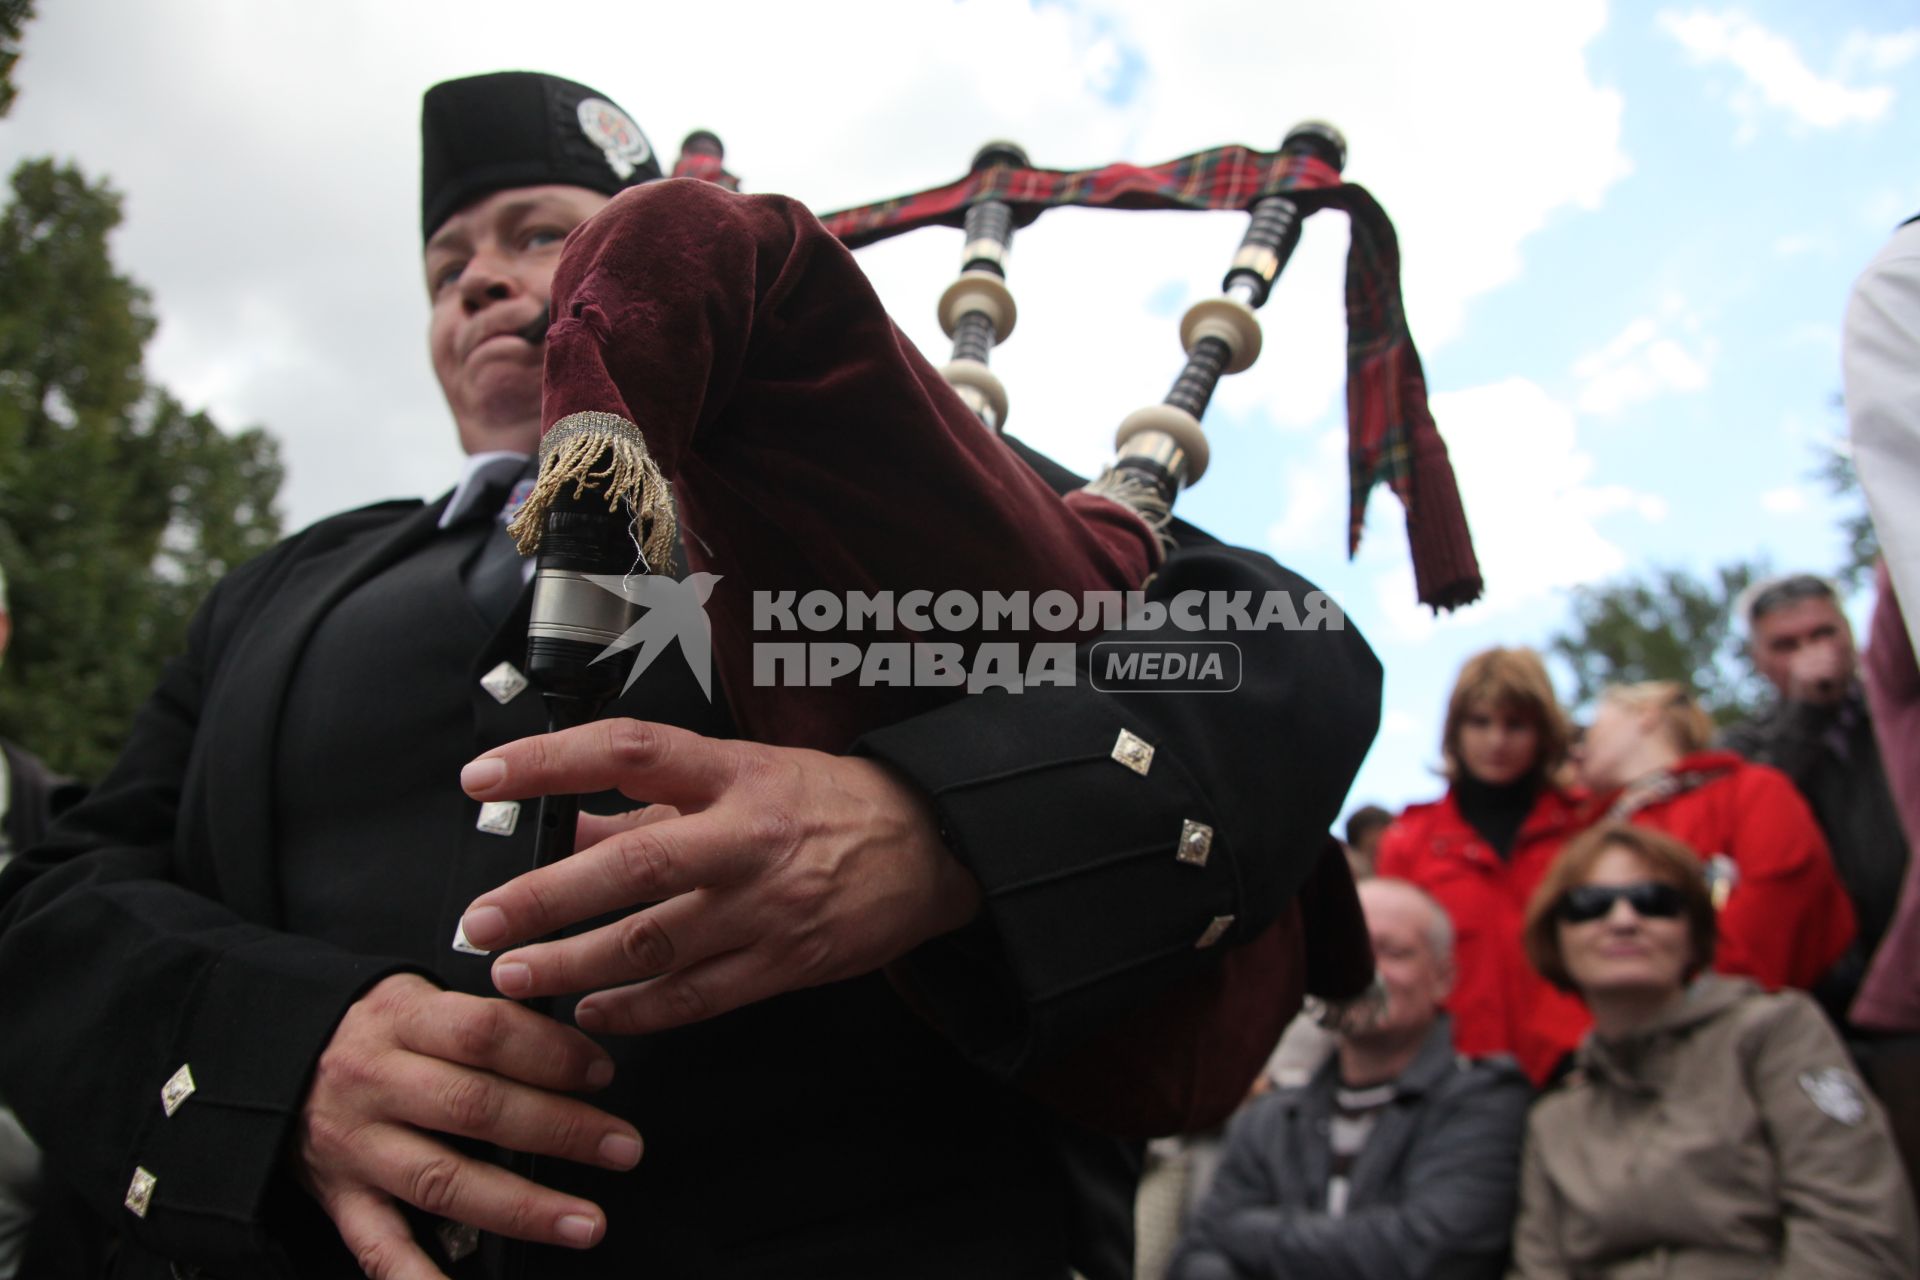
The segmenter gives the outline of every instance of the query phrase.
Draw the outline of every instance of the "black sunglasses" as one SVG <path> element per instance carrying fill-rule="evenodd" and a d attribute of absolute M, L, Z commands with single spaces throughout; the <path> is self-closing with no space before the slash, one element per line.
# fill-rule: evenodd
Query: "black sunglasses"
<path fill-rule="evenodd" d="M 1588 923 L 1610 915 L 1617 901 L 1626 900 L 1638 916 L 1648 919 L 1668 919 L 1680 916 L 1685 906 L 1682 892 L 1670 884 L 1648 881 L 1622 885 L 1583 885 L 1568 890 L 1561 898 L 1557 906 L 1558 919 L 1571 924 Z"/>

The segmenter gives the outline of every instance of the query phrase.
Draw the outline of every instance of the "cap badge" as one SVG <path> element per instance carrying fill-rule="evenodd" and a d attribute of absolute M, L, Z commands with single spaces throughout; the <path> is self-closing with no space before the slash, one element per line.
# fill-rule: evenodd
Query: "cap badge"
<path fill-rule="evenodd" d="M 652 158 L 651 148 L 645 136 L 627 114 L 615 105 L 601 98 L 589 97 L 578 103 L 578 118 L 583 134 L 592 144 L 601 149 L 610 167 L 624 181 Z"/>

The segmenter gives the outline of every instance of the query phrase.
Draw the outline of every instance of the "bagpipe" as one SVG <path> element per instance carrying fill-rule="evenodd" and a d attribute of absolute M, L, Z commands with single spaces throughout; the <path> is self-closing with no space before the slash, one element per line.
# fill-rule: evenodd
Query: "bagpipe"
<path fill-rule="evenodd" d="M 1341 208 L 1354 224 L 1347 273 L 1351 506 L 1348 550 L 1356 549 L 1371 486 L 1384 480 L 1405 503 L 1420 598 L 1438 610 L 1475 599 L 1481 576 L 1403 313 L 1393 226 L 1365 190 L 1341 180 L 1345 143 L 1329 125 L 1299 126 L 1270 155 L 1232 146 L 1145 169 L 1124 165 L 1074 174 L 1034 169 L 1010 143 L 984 147 L 965 177 L 947 187 L 819 217 L 781 196 L 741 196 L 711 133 L 687 140 L 673 180 L 629 189 L 574 234 L 554 276 L 547 343 L 540 478 L 511 526 L 525 553 L 538 553 L 527 672 L 546 696 L 557 726 L 592 718 L 621 684 L 610 654 L 635 645 L 639 617 L 690 591 L 672 607 L 705 628 L 727 701 L 743 734 L 761 742 L 841 751 L 862 735 L 959 696 L 949 683 L 771 680 L 754 653 L 767 602 L 1062 593 L 1073 599 L 1139 592 L 1174 547 L 1173 502 L 1209 465 L 1201 420 L 1219 379 L 1252 365 L 1262 346 L 1257 316 L 1314 211 Z M 1085 486 L 1060 494 L 1001 436 L 1009 400 L 988 359 L 1017 321 L 1005 267 L 1015 231 L 1061 204 L 1120 209 L 1244 209 L 1251 221 L 1216 296 L 1191 307 L 1180 323 L 1186 361 L 1167 395 L 1121 423 L 1113 463 Z M 1121 1023 L 1087 1057 L 1119 1103 L 1080 1116 L 1121 1132 L 1167 1131 L 1216 1120 L 1232 1108 L 1306 990 L 1340 1001 L 1361 996 L 1372 971 L 1345 861 L 1329 846 L 1279 920 L 1235 938 L 1224 962 Z M 938 303 L 953 358 L 938 371 L 894 327 L 850 253 L 857 246 L 932 224 L 963 230 L 962 270 Z M 572 812 L 562 797 L 540 816 L 540 859 L 571 852 Z M 835 613 L 802 640 L 926 639 L 908 628 L 881 635 Z M 1048 1098 L 1088 1097 L 1083 1064 L 1057 1064 L 1035 1076 Z M 1302 923 L 1304 900 L 1320 928 L 1343 934 L 1317 983 Z M 995 638 L 971 618 L 952 629 L 969 654 Z M 666 572 L 682 546 L 691 573 L 678 582 Z M 728 575 L 753 590 L 719 590 Z"/>

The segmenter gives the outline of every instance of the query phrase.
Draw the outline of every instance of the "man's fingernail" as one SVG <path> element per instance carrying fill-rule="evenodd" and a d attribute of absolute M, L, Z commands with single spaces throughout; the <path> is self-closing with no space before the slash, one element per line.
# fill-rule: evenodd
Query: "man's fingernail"
<path fill-rule="evenodd" d="M 591 1033 L 606 1030 L 607 1020 L 605 1014 L 598 1006 L 583 1004 L 575 1008 L 575 1022 L 581 1029 Z"/>
<path fill-rule="evenodd" d="M 591 1246 L 595 1241 L 599 1230 L 597 1222 L 593 1219 L 582 1215 L 568 1215 L 559 1219 L 556 1227 L 557 1233 L 566 1243 L 579 1247 Z"/>
<path fill-rule="evenodd" d="M 463 789 L 470 793 L 493 788 L 504 779 L 506 772 L 505 762 L 496 757 L 485 757 L 474 760 L 463 767 L 460 777 Z"/>
<path fill-rule="evenodd" d="M 503 912 L 496 907 L 487 906 L 470 909 L 461 919 L 459 930 L 470 946 L 484 950 L 490 949 L 504 940 L 506 933 L 506 921 Z"/>
<path fill-rule="evenodd" d="M 599 1059 L 590 1065 L 586 1074 L 587 1085 L 591 1088 L 598 1089 L 606 1087 L 614 1079 L 615 1069 L 613 1062 L 608 1059 Z"/>
<path fill-rule="evenodd" d="M 457 925 L 455 936 L 451 945 L 453 949 L 464 954 L 482 956 L 489 954 L 487 950 L 476 946 L 467 938 L 464 923 Z"/>
<path fill-rule="evenodd" d="M 493 980 L 497 990 L 508 996 L 517 996 L 526 991 L 531 985 L 531 970 L 526 964 L 514 962 L 504 962 L 496 965 L 493 970 Z"/>
<path fill-rule="evenodd" d="M 612 1166 L 623 1169 L 630 1168 L 638 1163 L 641 1153 L 641 1145 L 636 1138 L 624 1134 L 614 1133 L 604 1138 L 599 1146 L 599 1154 L 602 1161 Z"/>

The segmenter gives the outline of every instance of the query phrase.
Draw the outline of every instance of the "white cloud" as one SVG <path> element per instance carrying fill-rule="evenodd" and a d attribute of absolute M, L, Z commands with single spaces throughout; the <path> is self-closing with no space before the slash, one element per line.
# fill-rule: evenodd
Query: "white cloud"
<path fill-rule="evenodd" d="M 1807 321 L 1794 325 L 1777 340 L 1778 345 L 1785 348 L 1816 348 L 1830 353 L 1837 368 L 1840 348 L 1840 330 L 1838 324 Z"/>
<path fill-rule="evenodd" d="M 1717 349 L 1713 340 L 1702 332 L 1702 324 L 1680 299 L 1667 299 L 1658 314 L 1636 318 L 1600 348 L 1577 359 L 1571 371 L 1580 384 L 1576 405 L 1584 414 L 1607 415 L 1662 395 L 1703 391 L 1711 381 L 1710 363 Z"/>
<path fill-rule="evenodd" d="M 1418 735 L 1424 736 L 1426 728 L 1425 719 L 1400 708 L 1389 708 L 1383 714 L 1380 729 L 1380 738 L 1406 738 Z"/>
<path fill-rule="evenodd" d="M 1833 247 L 1831 238 L 1823 234 L 1809 233 L 1792 233 L 1776 237 L 1771 247 L 1776 256 L 1788 258 L 1817 253 L 1831 253 Z"/>
<path fill-rule="evenodd" d="M 1626 555 L 1597 527 L 1603 518 L 1627 513 L 1652 524 L 1666 518 L 1665 501 L 1622 485 L 1592 485 L 1593 459 L 1580 449 L 1574 411 L 1534 382 L 1516 377 L 1492 384 L 1433 396 L 1434 413 L 1445 433 L 1487 586 L 1483 600 L 1471 609 L 1436 619 L 1415 602 L 1411 569 L 1402 555 L 1374 580 L 1378 605 L 1398 639 L 1421 642 L 1439 628 L 1475 626 L 1575 585 L 1611 577 L 1627 567 Z M 1382 539 L 1380 531 L 1370 530 L 1369 538 Z"/>
<path fill-rule="evenodd" d="M 1658 15 L 1658 25 L 1686 49 L 1694 62 L 1707 65 L 1728 64 L 1741 75 L 1743 84 L 1730 100 L 1751 128 L 1758 113 L 1758 101 L 1786 113 L 1802 126 L 1825 129 L 1883 118 L 1895 98 L 1894 90 L 1886 85 L 1855 87 L 1813 71 L 1793 42 L 1734 9 L 1716 13 L 1699 10 L 1681 13 L 1669 10 Z M 1909 56 L 1904 35 L 1870 43 L 1862 56 L 1875 71 L 1883 71 Z"/>
<path fill-rule="evenodd" d="M 1766 491 L 1760 495 L 1759 502 L 1763 510 L 1772 515 L 1789 515 L 1804 511 L 1808 505 L 1808 498 L 1804 489 L 1796 486 L 1785 486 Z"/>
<path fill-rule="evenodd" d="M 1872 72 L 1883 73 L 1899 69 L 1920 54 L 1920 26 L 1895 33 L 1877 35 L 1856 31 L 1849 34 L 1842 45 L 1839 62 L 1842 67 L 1861 66 Z"/>
<path fill-rule="evenodd" d="M 1328 474 L 1344 474 L 1348 443 L 1345 428 L 1323 432 L 1314 443 L 1316 465 L 1291 468 L 1283 481 L 1284 491 L 1277 507 L 1285 513 L 1267 528 L 1265 548 L 1282 563 L 1294 563 L 1326 544 L 1329 529 L 1342 527 L 1348 495 L 1344 488 L 1325 483 Z"/>

